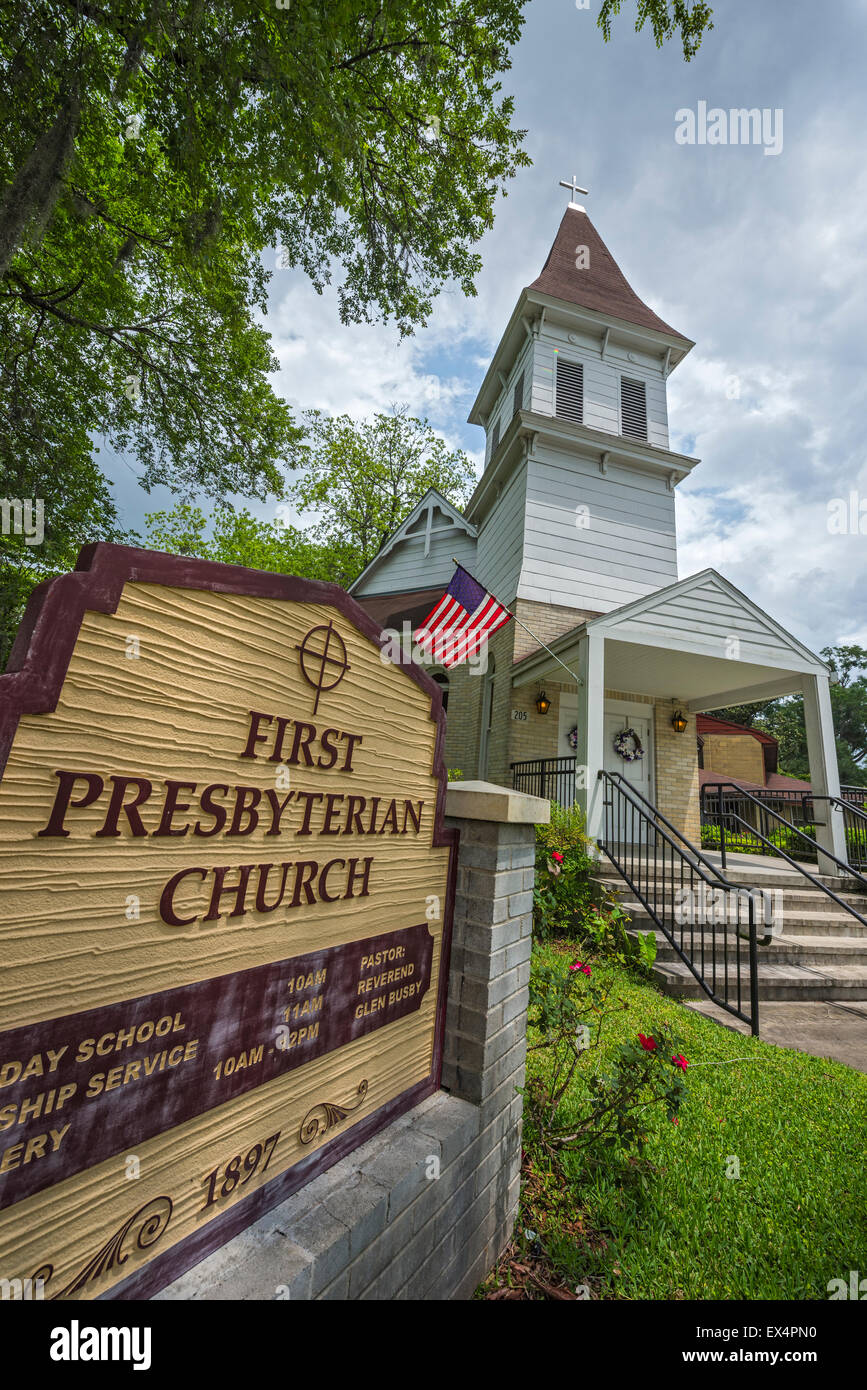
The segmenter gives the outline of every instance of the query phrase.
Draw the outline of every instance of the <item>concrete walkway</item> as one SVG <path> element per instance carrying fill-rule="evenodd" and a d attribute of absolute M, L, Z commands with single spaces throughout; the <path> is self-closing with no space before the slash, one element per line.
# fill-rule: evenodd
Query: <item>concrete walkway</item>
<path fill-rule="evenodd" d="M 867 1073 L 867 1002 L 849 1001 L 845 1003 L 831 1002 L 763 1001 L 760 1008 L 760 1035 L 763 1041 L 845 1063 L 857 1070 Z M 737 1032 L 748 1033 L 749 1027 L 707 1000 L 684 1000 L 685 1006 L 714 1019 Z"/>

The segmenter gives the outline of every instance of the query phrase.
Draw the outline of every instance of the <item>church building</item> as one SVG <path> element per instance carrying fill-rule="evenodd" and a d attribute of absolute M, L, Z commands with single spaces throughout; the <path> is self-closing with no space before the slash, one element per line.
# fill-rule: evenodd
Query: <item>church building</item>
<path fill-rule="evenodd" d="M 433 490 L 416 506 L 350 588 L 384 630 L 421 624 L 452 579 L 455 559 L 515 615 L 489 642 L 486 670 L 467 664 L 433 672 L 447 699 L 446 762 L 468 779 L 481 779 L 586 806 L 588 834 L 599 837 L 603 819 L 601 770 L 620 774 L 696 846 L 700 841 L 697 715 L 730 705 L 803 692 L 812 788 L 817 795 L 840 795 L 826 664 L 713 568 L 678 578 L 674 491 L 700 461 L 670 449 L 666 381 L 695 344 L 644 304 L 630 286 L 581 205 L 570 201 L 542 271 L 520 294 L 468 417 L 486 431 L 485 470 L 463 514 Z M 821 844 L 843 858 L 842 828 L 834 817 L 816 832 Z"/>

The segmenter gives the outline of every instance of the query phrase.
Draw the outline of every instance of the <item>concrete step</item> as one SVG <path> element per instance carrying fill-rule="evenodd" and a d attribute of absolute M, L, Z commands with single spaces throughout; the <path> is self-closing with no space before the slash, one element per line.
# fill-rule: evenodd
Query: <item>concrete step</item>
<path fill-rule="evenodd" d="M 742 874 L 726 880 L 732 887 L 741 888 L 780 889 L 788 899 L 826 905 L 829 910 L 839 910 L 832 897 L 821 888 L 798 876 L 789 881 L 782 876 L 758 876 L 751 880 Z M 867 894 L 849 881 L 831 881 L 821 880 L 837 897 L 859 909 L 867 904 Z M 628 885 L 621 875 L 613 871 L 594 874 L 594 880 L 605 887 L 629 892 Z M 672 879 L 658 876 L 647 878 L 642 874 L 640 878 L 636 875 L 634 880 L 644 886 L 646 882 L 671 891 Z M 723 887 L 712 876 L 708 876 L 708 888 Z M 703 881 L 697 877 L 692 881 L 697 888 Z M 687 876 L 684 880 L 684 886 L 691 886 Z M 675 881 L 675 886 L 680 887 L 679 876 Z"/>
<path fill-rule="evenodd" d="M 780 927 L 787 936 L 820 937 L 840 937 L 855 941 L 867 938 L 867 925 L 839 908 L 832 913 L 789 912 L 787 900 L 784 900 Z M 619 905 L 626 910 L 637 924 L 645 928 L 652 924 L 652 919 L 643 904 L 629 898 L 621 898 Z M 673 903 L 665 904 L 667 921 L 675 928 L 681 925 L 676 922 Z M 697 932 L 701 929 L 697 923 L 693 930 Z"/>
<path fill-rule="evenodd" d="M 811 916 L 818 915 L 848 915 L 839 903 L 817 889 L 806 890 L 782 889 L 786 908 L 796 913 L 807 913 Z M 850 893 L 841 893 L 837 895 L 842 902 L 852 907 L 863 916 L 867 917 L 867 895 Z"/>
<path fill-rule="evenodd" d="M 729 868 L 720 872 L 731 883 L 737 886 L 779 887 L 785 889 L 803 890 L 821 893 L 821 889 L 814 887 L 806 876 L 790 869 L 783 871 L 777 870 L 753 871 Z M 851 893 L 857 896 L 867 896 L 866 892 L 857 879 L 819 874 L 814 866 L 806 866 L 814 879 L 841 896 Z"/>
<path fill-rule="evenodd" d="M 867 926 L 847 914 L 818 914 L 808 917 L 797 914 L 791 914 L 784 910 L 782 927 L 785 933 L 789 935 L 816 937 L 839 936 L 857 940 L 867 938 Z"/>
<path fill-rule="evenodd" d="M 759 967 L 759 1000 L 844 1001 L 867 1001 L 867 965 L 843 964 L 818 968 L 804 965 L 762 963 Z M 696 999 L 706 997 L 697 982 L 684 964 L 676 961 L 662 963 L 654 967 L 654 974 L 665 992 L 677 997 Z M 731 968 L 728 973 L 728 998 L 732 1003 L 736 998 L 736 972 Z M 749 996 L 748 975 L 742 972 L 742 998 L 747 1006 Z M 724 972 L 719 968 L 716 973 L 717 993 L 723 994 Z"/>
<path fill-rule="evenodd" d="M 783 914 L 777 932 L 766 946 L 759 946 L 759 1000 L 828 1001 L 867 1001 L 867 897 L 852 880 L 824 875 L 816 876 L 842 899 L 839 904 L 793 869 L 740 856 L 740 862 L 730 862 L 725 872 L 731 887 L 779 889 L 782 897 L 771 904 Z M 658 944 L 654 974 L 666 991 L 687 999 L 702 999 L 706 996 L 663 932 L 657 929 L 650 914 L 612 865 L 603 863 L 596 877 L 629 914 L 635 930 L 653 930 Z M 683 944 L 698 965 L 704 941 L 706 971 L 712 971 L 713 925 L 683 924 Z M 736 987 L 735 949 L 740 953 L 742 998 L 749 985 L 747 943 L 739 939 L 731 922 L 727 928 L 729 999 Z M 675 884 L 656 876 L 647 890 L 671 923 L 675 938 L 680 941 L 680 924 L 675 921 Z M 721 926 L 716 927 L 718 993 L 722 991 L 723 974 Z M 699 880 L 685 886 L 700 888 Z"/>
<path fill-rule="evenodd" d="M 779 937 L 775 937 L 768 947 L 759 948 L 761 952 L 767 951 L 769 959 L 778 960 L 784 955 L 803 964 L 825 965 L 833 962 L 867 965 L 867 939 L 841 936 L 814 936 L 785 929 Z"/>
<path fill-rule="evenodd" d="M 817 889 L 811 891 L 783 889 L 779 898 L 775 893 L 769 899 L 773 911 L 781 912 L 784 924 L 791 924 L 804 931 L 833 932 L 860 935 L 867 929 L 867 897 L 853 894 L 841 895 L 841 902 L 836 902 Z M 652 897 L 655 904 L 673 918 L 676 908 L 682 907 L 682 899 L 676 896 L 670 884 L 647 884 L 641 882 L 641 891 Z M 597 880 L 617 899 L 621 906 L 640 908 L 633 892 L 623 880 L 613 880 Z M 709 887 L 707 893 L 708 910 L 716 900 Z M 695 891 L 704 892 L 702 885 L 697 885 Z"/>
<path fill-rule="evenodd" d="M 803 888 L 782 888 L 785 904 L 795 910 L 826 914 L 839 914 L 845 911 L 840 904 L 820 889 L 809 887 Z M 838 893 L 837 897 L 867 918 L 867 895 L 855 893 Z M 624 880 L 618 876 L 604 879 L 596 877 L 596 881 L 610 891 L 616 891 L 619 897 L 628 896 L 632 891 Z M 672 901 L 673 895 L 670 882 L 662 883 L 651 881 L 649 886 L 661 895 L 664 891 L 666 899 Z M 764 890 L 768 888 L 767 884 L 754 885 L 733 885 L 739 888 L 757 887 Z M 642 890 L 647 886 L 646 881 L 641 880 Z"/>
<path fill-rule="evenodd" d="M 785 934 L 774 938 L 769 944 L 759 947 L 759 964 L 796 964 L 822 967 L 854 964 L 867 966 L 867 942 L 842 938 L 803 938 Z M 658 930 L 654 932 L 657 943 L 657 962 L 678 961 L 679 957 L 674 947 L 663 933 Z M 732 934 L 726 942 L 730 956 L 737 945 L 741 951 L 743 964 L 747 959 L 748 942 L 741 940 L 737 942 Z M 692 939 L 694 960 L 700 959 L 701 935 L 695 932 Z M 706 958 L 708 962 L 714 945 L 712 935 L 708 930 L 705 937 Z M 724 947 L 719 933 L 716 942 L 718 960 Z M 688 933 L 683 944 L 689 954 L 690 939 Z"/>
<path fill-rule="evenodd" d="M 717 866 L 727 882 L 735 886 L 792 888 L 797 891 L 811 891 L 824 896 L 818 888 L 813 887 L 805 876 L 787 866 L 781 869 L 761 863 L 743 865 L 730 863 L 725 870 Z M 841 896 L 867 896 L 861 884 L 854 878 L 817 874 L 815 866 L 806 866 L 815 879 Z M 596 875 L 599 879 L 616 883 L 624 883 L 623 878 L 610 862 L 601 860 Z M 636 861 L 632 875 L 637 879 L 639 871 L 643 881 L 646 873 L 652 874 L 655 867 L 652 862 L 648 865 Z M 714 875 L 704 866 L 698 866 L 712 879 Z"/>

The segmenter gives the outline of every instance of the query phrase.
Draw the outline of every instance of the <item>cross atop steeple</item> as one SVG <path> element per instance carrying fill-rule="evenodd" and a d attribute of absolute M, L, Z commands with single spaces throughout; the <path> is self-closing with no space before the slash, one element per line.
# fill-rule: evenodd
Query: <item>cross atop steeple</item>
<path fill-rule="evenodd" d="M 577 184 L 577 176 L 573 174 L 573 178 L 571 182 L 560 180 L 560 186 L 570 189 L 572 196 L 569 206 L 584 211 L 577 203 L 576 198 L 577 193 L 588 194 L 589 190 Z"/>

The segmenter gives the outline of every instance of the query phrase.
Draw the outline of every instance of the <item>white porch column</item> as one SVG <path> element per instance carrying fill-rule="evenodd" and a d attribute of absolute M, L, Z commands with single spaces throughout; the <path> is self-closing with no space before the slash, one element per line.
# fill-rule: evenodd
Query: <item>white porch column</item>
<path fill-rule="evenodd" d="M 817 796 L 840 796 L 840 785 L 828 677 L 821 675 L 803 675 L 802 680 L 805 722 L 811 786 Z M 815 805 L 816 825 L 816 839 L 821 847 L 836 855 L 838 859 L 847 862 L 846 846 L 842 811 L 831 809 L 827 802 L 817 801 Z M 831 861 L 826 860 L 819 865 L 821 871 L 829 873 L 840 872 Z"/>
<path fill-rule="evenodd" d="M 603 764 L 604 654 L 605 635 L 588 631 L 580 640 L 578 659 L 578 672 L 583 681 L 578 690 L 578 741 L 576 751 L 576 797 L 585 814 L 587 835 L 594 843 L 602 832 L 602 811 L 603 789 L 597 775 Z"/>

